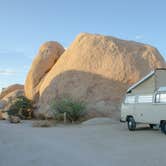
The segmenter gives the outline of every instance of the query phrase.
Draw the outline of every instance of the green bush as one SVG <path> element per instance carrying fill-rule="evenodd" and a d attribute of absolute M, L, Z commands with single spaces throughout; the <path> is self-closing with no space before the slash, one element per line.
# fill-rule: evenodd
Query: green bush
<path fill-rule="evenodd" d="M 81 117 L 85 115 L 85 113 L 86 107 L 84 102 L 76 100 L 74 100 L 68 97 L 66 97 L 64 98 L 58 99 L 53 101 L 51 105 L 51 108 L 55 116 L 55 118 L 63 117 L 63 114 L 66 113 L 66 116 L 67 120 L 71 121 L 72 122 L 78 121 Z"/>
<path fill-rule="evenodd" d="M 22 119 L 30 119 L 32 114 L 32 101 L 23 96 L 19 96 L 21 97 L 17 97 L 13 102 L 12 100 L 12 103 L 8 111 L 7 111 L 9 116 L 13 115 L 14 116 L 18 116 Z"/>

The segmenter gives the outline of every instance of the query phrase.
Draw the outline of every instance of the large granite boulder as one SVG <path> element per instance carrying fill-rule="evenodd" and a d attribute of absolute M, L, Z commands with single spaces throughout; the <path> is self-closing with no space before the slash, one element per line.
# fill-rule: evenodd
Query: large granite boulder
<path fill-rule="evenodd" d="M 36 113 L 43 113 L 50 110 L 49 104 L 55 99 L 62 96 L 65 94 L 77 99 L 81 99 L 87 103 L 88 112 L 93 116 L 98 116 L 96 115 L 104 116 L 113 115 L 120 108 L 120 104 L 127 88 L 134 83 L 154 69 L 154 68 L 165 67 L 165 61 L 156 48 L 145 44 L 138 43 L 133 41 L 129 41 L 123 40 L 108 36 L 97 35 L 82 33 L 75 40 L 71 45 L 61 56 L 55 65 L 51 69 L 46 76 L 39 89 L 39 108 Z"/>
<path fill-rule="evenodd" d="M 40 86 L 43 81 L 45 77 L 52 67 L 56 62 L 60 56 L 65 50 L 62 45 L 61 45 L 57 42 L 56 42 L 50 41 L 52 42 L 47 42 L 40 47 L 39 51 L 34 60 L 32 64 L 26 79 L 25 84 L 25 91 L 26 97 L 30 99 L 31 100 L 37 100 L 38 98 L 38 94 Z"/>

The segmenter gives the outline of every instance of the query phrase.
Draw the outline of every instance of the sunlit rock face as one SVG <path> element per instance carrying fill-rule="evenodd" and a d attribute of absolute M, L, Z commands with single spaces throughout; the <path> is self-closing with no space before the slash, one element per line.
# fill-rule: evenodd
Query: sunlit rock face
<path fill-rule="evenodd" d="M 18 84 L 12 84 L 14 85 L 10 85 L 9 87 L 3 89 L 1 93 L 0 94 L 0 101 L 2 99 L 10 93 L 16 90 L 20 90 L 24 89 L 24 85 Z"/>
<path fill-rule="evenodd" d="M 46 76 L 41 85 L 39 89 L 39 108 L 36 113 L 43 113 L 50 110 L 50 103 L 56 98 L 58 98 L 64 95 L 68 95 L 76 99 L 81 99 L 87 103 L 88 113 L 93 116 L 105 116 L 112 115 L 119 110 L 121 101 L 124 94 L 126 90 L 130 85 L 134 83 L 154 69 L 154 68 L 165 67 L 165 63 L 163 58 L 160 54 L 157 49 L 148 45 L 143 44 L 132 41 L 123 40 L 108 36 L 96 35 L 84 33 L 78 35 L 74 41 L 71 45 L 61 56 L 55 65 L 51 69 Z"/>
<path fill-rule="evenodd" d="M 65 50 L 62 45 L 57 42 L 50 41 L 52 42 L 47 42 L 40 47 L 39 51 L 34 60 L 32 64 L 26 79 L 25 84 L 25 91 L 26 97 L 32 100 L 37 100 L 38 98 L 39 90 L 40 86 L 44 79 L 47 74 Z"/>

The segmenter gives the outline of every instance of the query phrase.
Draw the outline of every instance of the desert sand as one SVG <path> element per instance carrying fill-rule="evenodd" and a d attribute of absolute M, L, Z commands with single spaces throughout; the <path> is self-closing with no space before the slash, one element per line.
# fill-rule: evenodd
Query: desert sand
<path fill-rule="evenodd" d="M 125 124 L 120 124 L 120 122 L 107 119 L 103 120 L 95 120 L 79 125 L 71 125 L 67 126 L 63 125 L 59 125 L 55 127 L 47 128 L 31 128 L 31 121 L 26 121 L 22 124 L 10 124 L 6 121 L 0 121 L 0 166 L 11 166 L 9 165 L 18 166 L 112 166 L 129 165 L 140 166 L 153 166 L 166 165 L 165 151 L 166 147 L 165 140 L 166 136 L 158 130 L 154 130 L 147 128 L 140 128 L 133 132 L 129 132 Z"/>

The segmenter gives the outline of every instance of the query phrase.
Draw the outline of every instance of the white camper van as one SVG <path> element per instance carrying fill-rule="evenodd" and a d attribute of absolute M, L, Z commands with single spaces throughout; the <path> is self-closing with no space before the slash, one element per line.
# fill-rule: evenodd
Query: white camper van
<path fill-rule="evenodd" d="M 128 129 L 131 130 L 135 130 L 136 128 L 136 124 L 139 123 L 147 123 L 152 128 L 156 125 L 160 126 L 162 132 L 166 134 L 166 70 L 165 68 L 161 68 L 153 71 L 146 76 L 128 89 L 127 93 L 121 106 L 121 122 L 127 122 L 128 124 Z"/>

